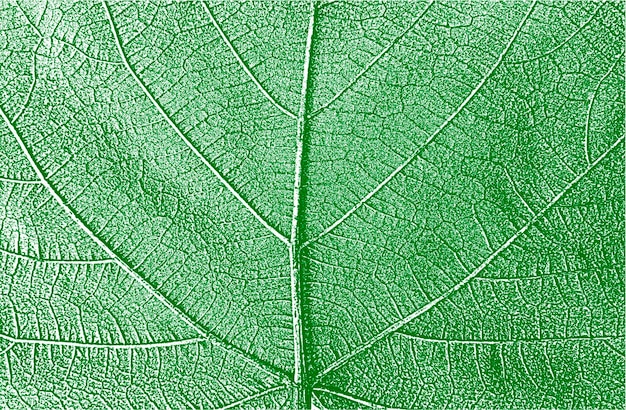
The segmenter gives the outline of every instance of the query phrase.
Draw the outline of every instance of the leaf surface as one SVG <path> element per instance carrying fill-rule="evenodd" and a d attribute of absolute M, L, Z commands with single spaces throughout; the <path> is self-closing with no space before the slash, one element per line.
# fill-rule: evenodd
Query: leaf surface
<path fill-rule="evenodd" d="M 621 408 L 624 404 L 624 63 L 623 2 L 441 2 L 437 1 L 357 2 L 38 2 L 0 3 L 0 390 L 0 407 L 13 408 L 549 408 Z"/>

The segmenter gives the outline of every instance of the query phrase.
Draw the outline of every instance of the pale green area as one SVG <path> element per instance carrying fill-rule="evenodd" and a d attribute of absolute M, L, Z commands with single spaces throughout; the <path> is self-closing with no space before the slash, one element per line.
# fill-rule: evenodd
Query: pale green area
<path fill-rule="evenodd" d="M 624 164 L 624 2 L 463 1 L 176 2 L 0 1 L 0 409 L 418 408 L 429 409 L 621 409 L 625 407 Z"/>

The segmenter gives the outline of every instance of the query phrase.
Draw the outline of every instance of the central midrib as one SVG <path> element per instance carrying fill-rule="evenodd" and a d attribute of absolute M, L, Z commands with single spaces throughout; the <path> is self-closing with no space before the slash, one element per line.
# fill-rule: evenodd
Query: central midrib
<path fill-rule="evenodd" d="M 302 205 L 301 187 L 302 183 L 302 170 L 309 105 L 309 70 L 313 37 L 315 14 L 315 6 L 312 0 L 309 4 L 309 19 L 304 56 L 302 84 L 296 126 L 296 152 L 294 168 L 293 204 L 291 227 L 289 242 L 289 253 L 293 334 L 294 352 L 294 408 L 301 408 L 310 407 L 309 377 L 307 377 L 307 367 L 305 362 L 302 313 L 301 285 L 302 279 L 302 267 L 300 261 L 301 229 L 300 212 Z"/>

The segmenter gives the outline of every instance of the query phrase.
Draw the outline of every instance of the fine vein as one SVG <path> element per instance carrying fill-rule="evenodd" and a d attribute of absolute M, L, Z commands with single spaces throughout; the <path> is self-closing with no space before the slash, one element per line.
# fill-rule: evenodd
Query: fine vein
<path fill-rule="evenodd" d="M 337 100 L 347 91 L 354 86 L 359 79 L 363 77 L 370 69 L 400 41 L 416 26 L 435 1 L 431 0 L 421 13 L 417 16 L 409 26 L 395 38 L 377 55 L 340 91 L 336 94 L 326 103 L 310 114 L 309 118 L 312 118 L 331 105 Z"/>
<path fill-rule="evenodd" d="M 542 210 L 538 212 L 520 229 L 514 234 L 467 276 L 444 292 L 438 297 L 409 315 L 395 322 L 350 353 L 340 358 L 319 374 L 318 379 L 332 371 L 344 365 L 353 357 L 369 349 L 376 343 L 380 341 L 431 309 L 460 289 L 482 272 L 496 257 L 510 246 L 531 227 L 584 177 L 592 170 L 614 149 L 624 141 L 625 136 L 622 136 L 614 143 L 588 167 L 580 174 L 566 185 L 564 189 L 551 200 Z"/>
<path fill-rule="evenodd" d="M 368 408 L 379 409 L 383 409 L 387 408 L 378 404 L 366 401 L 344 393 L 327 388 L 323 387 L 317 387 L 313 389 L 316 392 L 330 394 L 344 399 L 355 403 Z"/>
<path fill-rule="evenodd" d="M 41 180 L 21 180 L 17 179 L 0 177 L 0 182 L 6 183 L 21 184 L 33 184 L 37 185 L 41 184 Z"/>
<path fill-rule="evenodd" d="M 617 65 L 619 61 L 624 54 L 623 50 L 622 53 L 616 57 L 615 62 L 611 65 L 609 69 L 603 76 L 599 81 L 592 93 L 588 106 L 585 123 L 584 144 L 584 148 L 586 160 L 589 165 L 591 162 L 590 158 L 589 145 L 589 137 L 591 117 L 592 110 L 599 90 L 604 81 L 606 80 L 613 71 Z"/>
<path fill-rule="evenodd" d="M 90 265 L 108 264 L 116 262 L 112 259 L 88 260 L 74 260 L 52 259 L 48 259 L 37 257 L 15 252 L 0 248 L 0 254 L 6 255 L 12 257 L 19 259 L 28 260 L 38 263 L 45 264 L 72 265 Z"/>
<path fill-rule="evenodd" d="M 167 298 L 159 292 L 148 282 L 140 275 L 136 272 L 115 252 L 106 244 L 78 217 L 76 212 L 66 203 L 48 181 L 28 148 L 2 108 L 0 108 L 0 115 L 16 140 L 29 163 L 43 185 L 58 204 L 79 228 L 84 232 L 117 263 L 118 266 L 132 278 L 138 282 L 147 292 L 161 303 L 176 316 L 196 332 L 201 337 L 208 340 L 212 344 L 221 348 L 226 351 L 239 355 L 244 360 L 273 376 L 283 377 L 282 373 L 270 366 L 266 365 L 237 347 L 206 332 Z"/>
<path fill-rule="evenodd" d="M 202 1 L 201 5 L 208 15 L 211 22 L 218 32 L 221 38 L 244 71 L 270 103 L 282 112 L 291 118 L 296 119 L 296 115 L 277 102 L 268 92 L 258 80 L 241 57 L 214 17 L 212 12 L 206 3 L 206 1 Z"/>
<path fill-rule="evenodd" d="M 268 223 L 235 189 L 224 177 L 206 158 L 198 149 L 184 134 L 165 111 L 135 72 L 131 66 L 123 49 L 120 39 L 107 3 L 103 0 L 103 7 L 111 28 L 112 34 L 123 63 L 126 68 L 146 96 L 164 118 L 168 124 L 187 146 L 226 188 L 258 221 L 276 237 L 285 244 L 289 244 L 289 240 Z"/>
<path fill-rule="evenodd" d="M 262 397 L 279 390 L 286 388 L 286 385 L 279 385 L 263 391 L 254 394 L 220 408 L 217 410 L 225 410 L 241 406 L 241 405 L 251 401 Z"/>
<path fill-rule="evenodd" d="M 511 38 L 497 59 L 495 63 L 477 85 L 460 105 L 425 141 L 412 152 L 405 161 L 392 172 L 371 191 L 366 195 L 355 205 L 341 217 L 315 237 L 305 242 L 301 247 L 304 248 L 319 240 L 334 229 L 359 209 L 380 190 L 384 187 L 398 174 L 414 161 L 417 156 L 448 126 L 474 97 L 501 64 L 505 56 L 524 26 L 527 20 L 534 10 L 537 0 L 534 0 L 528 11 L 521 21 Z"/>

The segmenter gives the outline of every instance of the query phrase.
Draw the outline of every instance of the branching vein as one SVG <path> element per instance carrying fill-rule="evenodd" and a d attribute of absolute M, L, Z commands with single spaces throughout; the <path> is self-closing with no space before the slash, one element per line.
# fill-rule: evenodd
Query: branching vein
<path fill-rule="evenodd" d="M 262 84 L 261 84 L 241 57 L 214 17 L 212 12 L 206 3 L 206 1 L 202 1 L 201 5 L 208 15 L 211 22 L 218 32 L 220 36 L 235 58 L 244 71 L 269 102 L 282 112 L 295 120 L 297 116 L 277 102 L 268 92 Z"/>
<path fill-rule="evenodd" d="M 43 185 L 58 204 L 80 229 L 84 232 L 118 264 L 122 270 L 135 280 L 152 296 L 156 299 L 187 325 L 191 328 L 201 337 L 228 352 L 239 355 L 245 361 L 255 366 L 273 376 L 277 376 L 284 379 L 284 375 L 276 369 L 261 362 L 235 346 L 208 333 L 197 324 L 177 307 L 166 297 L 156 289 L 132 268 L 106 244 L 78 217 L 76 212 L 69 206 L 47 180 L 32 154 L 2 108 L 0 108 L 0 116 L 4 121 L 11 133 L 15 138 L 31 166 Z"/>
<path fill-rule="evenodd" d="M 267 229 L 276 237 L 285 244 L 289 244 L 289 240 L 268 223 L 234 188 L 224 177 L 207 159 L 189 139 L 182 132 L 147 88 L 143 82 L 138 76 L 130 64 L 123 48 L 116 28 L 107 3 L 103 1 L 103 7 L 113 35 L 115 43 L 124 65 L 130 74 L 156 109 L 161 114 L 168 124 L 187 146 L 200 160 L 232 195 Z"/>
<path fill-rule="evenodd" d="M 319 374 L 318 379 L 332 371 L 337 369 L 345 364 L 353 357 L 369 349 L 376 343 L 384 339 L 391 334 L 397 331 L 407 324 L 425 313 L 443 301 L 449 298 L 450 295 L 456 292 L 481 273 L 493 260 L 510 246 L 531 227 L 537 222 L 566 194 L 582 179 L 592 170 L 612 151 L 623 143 L 625 137 L 621 136 L 608 150 L 601 155 L 580 174 L 566 185 L 564 189 L 551 200 L 542 210 L 538 212 L 520 229 L 487 258 L 475 269 L 458 283 L 447 290 L 427 304 L 402 319 L 397 321 L 375 336 L 365 343 L 358 347 L 350 353 L 342 357 L 333 363 L 326 369 Z"/>
<path fill-rule="evenodd" d="M 249 396 L 220 408 L 217 410 L 225 410 L 234 408 L 242 405 L 251 401 L 268 395 L 272 393 L 286 388 L 286 385 L 279 385 L 263 391 L 257 393 Z"/>
<path fill-rule="evenodd" d="M 360 78 L 361 78 L 384 56 L 415 27 L 433 4 L 435 0 L 431 0 L 424 9 L 403 32 L 394 39 L 377 55 L 340 91 L 336 94 L 326 103 L 309 115 L 309 118 L 313 118 L 331 105 L 356 84 Z"/>
<path fill-rule="evenodd" d="M 42 181 L 36 180 L 21 180 L 17 179 L 0 177 L 0 182 L 4 183 L 23 184 L 29 184 L 40 185 Z"/>
<path fill-rule="evenodd" d="M 592 110 L 599 90 L 601 86 L 606 79 L 613 71 L 624 54 L 623 50 L 620 55 L 618 55 L 614 62 L 609 69 L 598 82 L 591 96 L 588 106 L 585 123 L 584 146 L 585 155 L 587 163 L 590 164 L 591 162 L 589 147 L 590 130 L 591 116 Z"/>
<path fill-rule="evenodd" d="M 375 409 L 385 409 L 386 407 L 375 403 L 363 400 L 348 394 L 337 391 L 336 390 L 323 387 L 316 387 L 313 389 L 315 393 L 316 392 L 324 393 L 334 395 L 341 398 L 352 402 L 364 407 Z"/>
<path fill-rule="evenodd" d="M 403 163 L 392 172 L 371 191 L 367 194 L 355 205 L 341 217 L 315 237 L 305 242 L 301 247 L 304 248 L 319 240 L 342 223 L 359 209 L 394 178 L 398 174 L 414 161 L 417 156 L 450 124 L 474 97 L 501 64 L 505 56 L 510 49 L 528 19 L 534 10 L 537 0 L 535 0 L 523 18 L 507 44 L 500 54 L 495 63 L 477 85 L 460 105 L 425 141 L 412 152 Z"/>
<path fill-rule="evenodd" d="M 521 64 L 530 62 L 538 60 L 547 56 L 557 51 L 564 46 L 570 42 L 573 38 L 590 24 L 594 19 L 598 13 L 601 8 L 607 3 L 603 1 L 596 9 L 588 19 L 569 35 L 569 36 L 556 46 L 545 52 L 533 57 L 519 60 L 515 60 L 507 61 L 506 64 Z"/>

